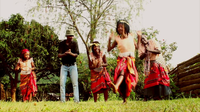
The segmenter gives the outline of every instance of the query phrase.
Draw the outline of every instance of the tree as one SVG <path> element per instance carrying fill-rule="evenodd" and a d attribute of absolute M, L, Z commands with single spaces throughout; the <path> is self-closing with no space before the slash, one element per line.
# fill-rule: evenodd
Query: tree
<path fill-rule="evenodd" d="M 25 19 L 19 14 L 15 14 L 17 15 L 11 15 L 11 17 L 8 21 L 4 21 L 0 22 L 0 57 L 2 61 L 3 65 L 5 69 L 5 74 L 9 76 L 9 78 L 11 86 L 11 93 L 12 101 L 16 101 L 16 89 L 18 81 L 18 75 L 14 70 L 16 64 L 22 49 L 26 48 L 30 50 L 32 56 L 36 67 L 37 81 L 45 77 L 49 79 L 50 79 L 49 74 L 53 76 L 58 75 L 59 69 L 60 61 L 57 56 L 58 46 L 57 48 L 59 41 L 57 36 L 53 31 L 53 29 L 48 26 L 43 26 L 37 22 L 33 20 L 30 23 L 23 20 Z"/>
<path fill-rule="evenodd" d="M 127 18 L 131 18 L 132 16 L 136 16 L 131 12 L 135 12 L 141 9 L 142 4 L 143 0 L 132 0 L 134 1 L 126 0 L 122 1 L 106 0 L 46 0 L 40 1 L 42 0 L 37 0 L 37 6 L 32 8 L 33 9 L 29 10 L 29 14 L 33 14 L 33 15 L 37 14 L 36 16 L 40 18 L 44 18 L 46 21 L 50 20 L 49 23 L 53 22 L 53 24 L 59 23 L 56 25 L 65 25 L 68 27 L 74 28 L 85 46 L 87 55 L 88 55 L 89 51 L 89 43 L 93 41 L 97 36 L 102 37 L 108 33 L 111 28 L 116 27 L 112 25 L 116 23 L 114 22 L 122 16 L 118 16 L 120 15 L 126 15 Z M 121 8 L 119 4 L 118 6 L 117 4 L 124 2 L 129 9 L 125 10 L 124 11 L 125 7 Z M 48 15 L 52 15 L 50 16 L 52 17 L 48 16 Z M 37 12 L 42 12 L 40 13 Z"/>
<path fill-rule="evenodd" d="M 100 38 L 102 42 L 107 42 L 107 39 L 104 41 L 103 38 L 108 37 L 109 30 L 115 28 L 116 23 L 115 22 L 119 19 L 123 19 L 125 18 L 130 19 L 135 17 L 139 12 L 142 7 L 143 0 L 122 0 L 124 1 L 118 0 L 38 0 L 34 3 L 37 5 L 29 10 L 29 15 L 40 18 L 40 20 L 45 20 L 45 24 L 50 24 L 56 28 L 60 30 L 61 30 L 64 25 L 68 28 L 72 28 L 76 31 L 76 35 L 78 35 L 83 43 L 86 49 L 87 58 L 89 59 L 89 46 L 88 46 L 92 41 L 98 37 Z M 90 81 L 87 81 L 90 76 L 91 75 L 84 75 L 88 73 L 88 70 L 84 73 L 83 73 L 81 71 L 85 69 L 79 69 L 79 77 L 81 77 L 85 79 L 80 81 L 86 85 L 87 88 Z M 126 5 L 125 7 L 121 7 L 124 2 Z M 104 48 L 103 43 L 102 45 Z M 82 62 L 83 64 L 83 59 Z"/>

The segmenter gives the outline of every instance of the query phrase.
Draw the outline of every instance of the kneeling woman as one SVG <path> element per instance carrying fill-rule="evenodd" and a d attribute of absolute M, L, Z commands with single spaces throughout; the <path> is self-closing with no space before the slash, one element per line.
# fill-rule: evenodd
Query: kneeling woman
<path fill-rule="evenodd" d="M 97 94 L 100 93 L 104 93 L 104 98 L 106 102 L 108 98 L 108 92 L 109 88 L 112 83 L 110 79 L 110 77 L 106 69 L 107 64 L 106 57 L 101 51 L 100 48 L 99 44 L 100 45 L 98 41 L 94 41 L 91 46 L 92 47 L 92 51 L 89 56 L 90 60 L 89 61 L 89 67 L 91 71 L 91 88 L 94 98 L 94 102 L 97 102 Z"/>

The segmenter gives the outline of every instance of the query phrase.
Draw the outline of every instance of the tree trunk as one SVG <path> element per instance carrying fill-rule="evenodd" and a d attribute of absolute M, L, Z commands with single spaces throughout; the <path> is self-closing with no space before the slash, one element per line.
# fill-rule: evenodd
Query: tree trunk
<path fill-rule="evenodd" d="M 0 89 L 1 87 L 0 96 L 0 100 L 6 100 L 5 90 L 4 89 L 4 85 L 0 83 Z"/>
<path fill-rule="evenodd" d="M 13 78 L 11 81 L 11 94 L 12 102 L 15 102 L 16 100 L 16 92 L 17 84 L 17 80 L 16 82 Z"/>
<path fill-rule="evenodd" d="M 15 70 L 12 70 L 12 68 L 6 63 L 5 59 L 1 53 L 0 52 L 0 57 L 2 61 L 4 66 L 4 70 L 6 71 L 9 76 L 9 77 L 11 84 L 11 97 L 13 102 L 17 101 L 16 100 L 16 91 L 18 80 L 18 74 L 19 73 L 15 72 L 15 78 L 13 78 L 10 72 L 8 72 L 7 68 L 11 69 L 13 72 Z"/>
<path fill-rule="evenodd" d="M 16 88 L 14 86 L 14 82 L 15 81 L 11 80 L 11 98 L 14 103 L 16 100 L 16 96 L 15 98 L 16 95 L 15 94 Z"/>
<path fill-rule="evenodd" d="M 3 96 L 2 98 L 3 94 L 3 86 L 0 82 L 0 100 L 3 100 Z"/>

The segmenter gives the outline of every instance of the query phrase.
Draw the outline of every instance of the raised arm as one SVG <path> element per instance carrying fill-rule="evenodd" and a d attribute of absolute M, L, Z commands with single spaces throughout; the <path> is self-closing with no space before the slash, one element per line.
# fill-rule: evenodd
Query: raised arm
<path fill-rule="evenodd" d="M 115 40 L 112 44 L 111 41 L 111 40 L 114 36 L 114 32 L 111 32 L 111 35 L 109 37 L 107 49 L 108 53 L 110 51 L 117 46 L 117 42 Z"/>
<path fill-rule="evenodd" d="M 109 52 L 114 48 L 117 46 L 117 42 L 115 40 L 112 44 L 112 46 L 109 38 L 108 46 L 106 47 L 108 47 L 107 51 Z"/>
<path fill-rule="evenodd" d="M 107 62 L 106 57 L 107 56 L 103 55 L 103 62 L 102 66 L 105 67 L 107 66 Z"/>
<path fill-rule="evenodd" d="M 139 43 L 141 43 L 142 32 L 141 31 L 137 31 L 137 40 L 138 38 L 137 44 L 134 39 L 135 48 L 138 49 L 139 49 Z"/>

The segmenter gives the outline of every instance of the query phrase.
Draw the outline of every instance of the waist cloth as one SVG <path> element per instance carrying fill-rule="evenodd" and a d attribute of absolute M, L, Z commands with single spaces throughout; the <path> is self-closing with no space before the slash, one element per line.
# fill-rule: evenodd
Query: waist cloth
<path fill-rule="evenodd" d="M 132 88 L 135 88 L 137 84 L 138 80 L 138 74 L 137 70 L 135 66 L 135 58 L 130 56 L 126 56 L 128 57 L 118 57 L 117 62 L 117 67 L 115 68 L 114 81 L 115 85 L 117 81 L 117 80 L 120 75 L 124 75 L 124 79 L 118 89 L 118 91 L 123 97 L 127 97 L 131 95 L 130 94 L 132 90 Z"/>
<path fill-rule="evenodd" d="M 145 86 L 144 84 L 144 89 L 154 86 L 161 84 L 161 85 L 170 86 L 170 80 L 168 75 L 162 66 L 157 62 L 153 60 L 151 60 L 150 63 L 150 71 L 149 71 L 150 73 L 148 75 L 147 74 L 144 82 Z"/>
<path fill-rule="evenodd" d="M 29 99 L 29 95 L 32 93 L 34 97 L 37 91 L 36 78 L 36 76 L 34 72 L 29 73 L 31 74 L 20 74 L 20 82 L 21 80 L 20 88 L 22 96 L 25 96 L 25 100 L 28 100 Z"/>
<path fill-rule="evenodd" d="M 146 77 L 144 81 L 144 90 L 145 90 L 144 94 L 147 96 L 165 96 L 171 94 L 171 90 L 169 86 L 170 86 L 170 79 L 168 75 L 164 69 L 161 65 L 162 64 L 160 64 L 154 60 L 151 60 L 150 63 L 150 71 L 148 75 L 146 75 Z"/>
<path fill-rule="evenodd" d="M 97 93 L 102 89 L 106 89 L 110 87 L 111 80 L 109 75 L 106 69 L 106 67 L 102 67 L 104 68 L 102 70 L 98 72 L 94 70 L 91 70 L 91 89 L 93 93 Z"/>

